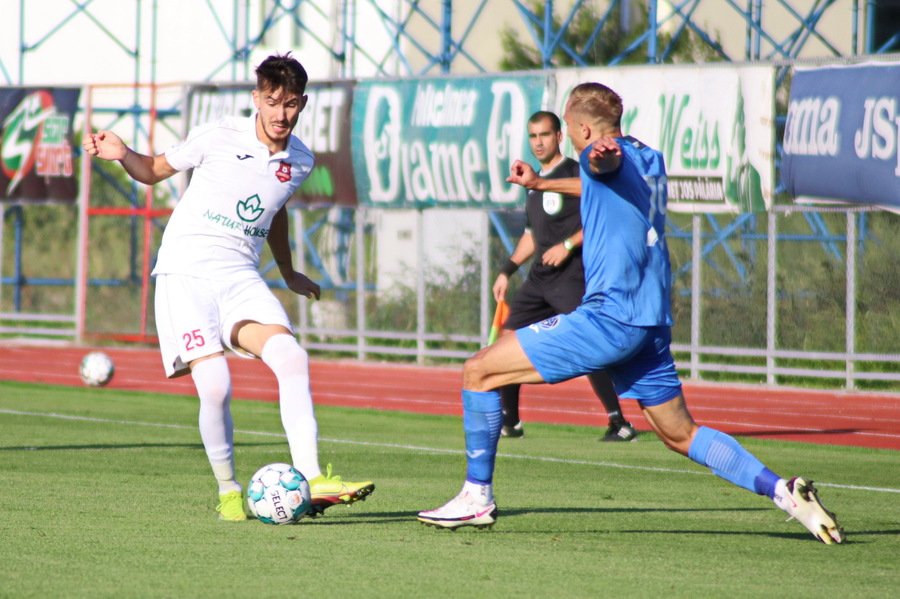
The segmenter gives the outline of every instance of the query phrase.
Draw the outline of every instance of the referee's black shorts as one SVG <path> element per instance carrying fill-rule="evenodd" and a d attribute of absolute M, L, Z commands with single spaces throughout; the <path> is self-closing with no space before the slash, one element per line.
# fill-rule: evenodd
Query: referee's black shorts
<path fill-rule="evenodd" d="M 510 313 L 503 329 L 515 330 L 541 321 L 556 315 L 570 313 L 581 304 L 585 287 L 583 276 L 576 276 L 563 272 L 556 276 L 542 277 L 531 274 L 509 303 Z M 579 268 L 578 274 L 582 275 Z"/>

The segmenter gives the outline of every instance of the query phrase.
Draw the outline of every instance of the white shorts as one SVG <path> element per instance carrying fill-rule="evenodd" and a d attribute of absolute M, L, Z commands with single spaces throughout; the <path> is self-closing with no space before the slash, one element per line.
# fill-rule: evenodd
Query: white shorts
<path fill-rule="evenodd" d="M 257 357 L 231 344 L 231 331 L 238 322 L 249 320 L 263 324 L 281 325 L 292 331 L 291 323 L 282 305 L 259 276 L 236 281 L 219 281 L 174 274 L 156 275 L 155 309 L 156 323 L 161 353 L 167 377 L 173 378 L 190 373 L 188 365 L 191 361 L 223 351 L 226 346 L 244 357 Z"/>

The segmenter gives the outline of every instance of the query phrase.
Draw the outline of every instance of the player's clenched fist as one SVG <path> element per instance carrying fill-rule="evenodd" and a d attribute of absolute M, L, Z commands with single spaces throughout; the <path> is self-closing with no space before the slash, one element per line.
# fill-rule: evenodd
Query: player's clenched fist
<path fill-rule="evenodd" d="M 528 164 L 517 159 L 512 165 L 510 169 L 511 174 L 506 180 L 507 182 L 521 185 L 527 189 L 533 189 L 539 179 L 533 168 Z"/>
<path fill-rule="evenodd" d="M 110 131 L 101 130 L 93 134 L 85 135 L 83 142 L 83 149 L 90 155 L 106 160 L 121 160 L 125 158 L 127 152 L 127 148 L 119 136 Z"/>

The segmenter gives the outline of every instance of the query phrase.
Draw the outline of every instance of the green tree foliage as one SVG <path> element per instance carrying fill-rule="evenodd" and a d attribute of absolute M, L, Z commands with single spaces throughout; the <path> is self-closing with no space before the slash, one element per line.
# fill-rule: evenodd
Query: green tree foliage
<path fill-rule="evenodd" d="M 647 31 L 649 24 L 648 11 L 646 6 L 637 2 L 617 3 L 610 9 L 606 7 L 598 7 L 596 2 L 588 2 L 579 7 L 562 36 L 562 43 L 555 50 L 550 60 L 550 68 L 576 66 L 580 64 L 571 53 L 582 57 L 584 65 L 605 65 L 619 57 Z M 685 28 L 678 33 L 676 27 L 662 28 L 657 35 L 657 45 L 660 61 L 668 63 L 707 62 L 720 59 L 714 49 L 707 44 L 690 28 Z M 505 56 L 501 59 L 500 66 L 502 70 L 529 70 L 545 68 L 540 51 L 535 42 L 529 39 L 523 41 L 516 30 L 506 26 L 500 33 Z M 647 64 L 647 40 L 644 40 L 619 59 L 616 64 Z M 540 17 L 545 13 L 546 0 L 534 0 L 530 6 L 531 12 Z M 559 31 L 564 21 L 557 13 L 552 16 L 552 35 Z M 628 25 L 623 24 L 622 13 L 623 8 L 629 11 Z M 599 32 L 595 36 L 595 28 L 606 18 Z M 563 46 L 567 46 L 572 52 L 566 51 Z"/>

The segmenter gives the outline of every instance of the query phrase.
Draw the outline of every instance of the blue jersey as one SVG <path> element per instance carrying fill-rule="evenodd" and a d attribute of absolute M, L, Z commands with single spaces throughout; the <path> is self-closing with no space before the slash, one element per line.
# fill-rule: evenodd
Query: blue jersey
<path fill-rule="evenodd" d="M 583 307 L 607 316 L 625 324 L 644 327 L 672 325 L 670 304 L 671 270 L 664 233 L 666 190 L 665 168 L 661 154 L 632 138 L 617 138 L 623 153 L 620 168 L 614 172 L 599 175 L 591 171 L 588 159 L 589 147 L 581 155 L 582 202 L 581 211 L 584 232 L 583 251 L 586 285 Z"/>

